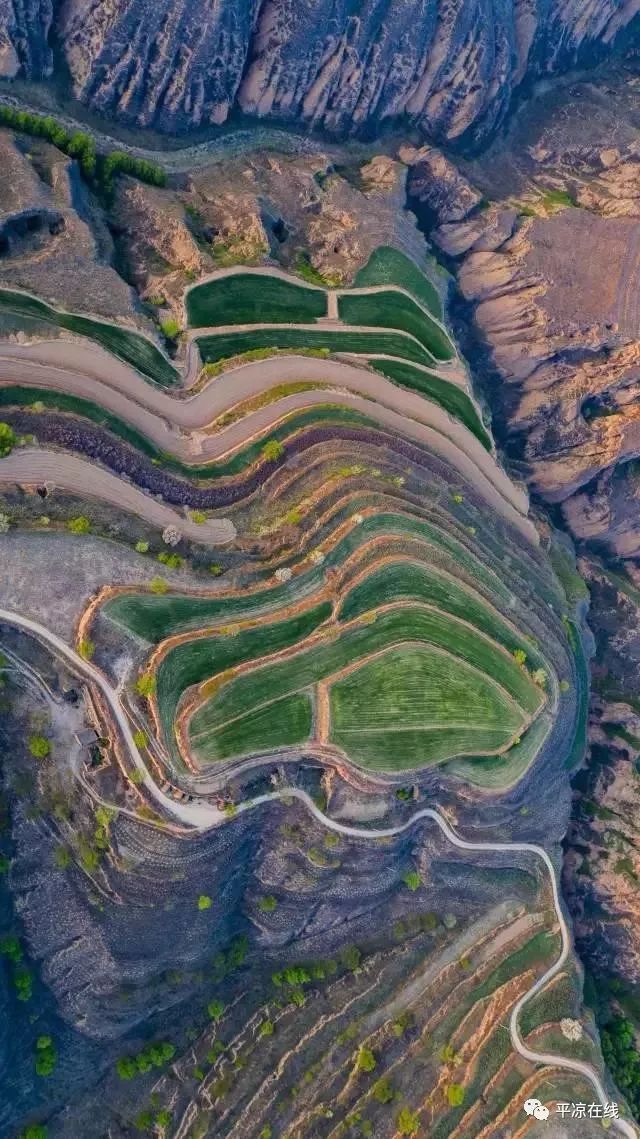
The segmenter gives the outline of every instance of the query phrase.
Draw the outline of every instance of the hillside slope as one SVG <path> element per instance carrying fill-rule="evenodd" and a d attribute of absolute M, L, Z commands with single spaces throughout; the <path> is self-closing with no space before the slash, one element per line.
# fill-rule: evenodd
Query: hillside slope
<path fill-rule="evenodd" d="M 350 133 L 402 114 L 430 135 L 453 140 L 467 133 L 481 137 L 503 118 L 515 89 L 526 77 L 554 73 L 594 56 L 593 47 L 607 50 L 638 13 L 638 0 L 567 0 L 461 0 L 441 6 L 427 0 L 366 0 L 358 5 L 348 0 L 254 1 L 164 0 L 149 5 L 148 0 L 70 0 L 54 3 L 53 30 L 66 58 L 76 96 L 93 109 L 119 117 L 123 121 L 174 132 L 225 121 L 233 109 Z M 2 0 L 0 7 L 0 73 L 38 79 L 50 75 L 53 61 L 47 38 L 52 15 L 50 0 Z"/>

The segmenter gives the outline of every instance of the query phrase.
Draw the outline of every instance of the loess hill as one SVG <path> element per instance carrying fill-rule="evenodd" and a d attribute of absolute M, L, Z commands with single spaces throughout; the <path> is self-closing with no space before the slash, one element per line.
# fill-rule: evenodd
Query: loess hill
<path fill-rule="evenodd" d="M 147 306 L 111 312 L 113 261 L 92 274 L 89 251 L 65 289 L 64 239 L 38 231 L 0 264 L 0 414 L 17 443 L 0 462 L 1 607 L 33 618 L 78 651 L 73 665 L 9 623 L 1 625 L 3 829 L 0 839 L 0 1022 L 18 1026 L 0 1037 L 0 1131 L 13 1139 L 41 1126 L 48 1138 L 161 1135 L 169 1139 L 348 1139 L 352 1136 L 496 1139 L 517 1125 L 537 1135 L 520 1117 L 523 1098 L 592 1100 L 593 1083 L 561 1069 L 565 1057 L 604 1073 L 597 1034 L 583 1003 L 580 967 L 571 950 L 518 1015 L 518 1031 L 529 1048 L 559 1057 L 541 1066 L 518 1055 L 507 1027 L 512 1009 L 559 959 L 562 941 L 548 868 L 530 844 L 540 843 L 556 857 L 570 807 L 569 773 L 584 751 L 586 670 L 572 556 L 504 468 L 447 321 L 447 280 L 426 258 L 419 234 L 398 203 L 399 165 L 380 160 L 394 187 L 356 189 L 326 163 L 280 159 L 281 193 L 298 225 L 269 257 L 260 241 L 241 257 L 233 240 L 203 237 L 212 190 L 146 190 L 123 178 L 104 212 L 122 237 L 126 208 L 170 216 L 173 244 L 203 259 L 170 266 L 166 235 L 150 224 L 130 253 Z M 317 228 L 338 200 L 362 220 L 362 245 L 326 264 L 336 241 Z M 126 747 L 103 695 L 79 661 L 98 672 L 120 701 L 136 747 Z M 454 845 L 424 808 L 432 807 L 466 839 L 510 845 L 481 853 Z M 34 299 L 32 241 L 52 285 Z M 215 168 L 216 194 L 230 193 L 223 165 Z M 266 183 L 276 160 L 252 158 Z M 100 729 L 90 749 L 82 743 L 89 721 Z M 586 1120 L 582 1135 L 595 1139 L 601 1124 Z M 321 207 L 305 213 L 312 182 Z"/>

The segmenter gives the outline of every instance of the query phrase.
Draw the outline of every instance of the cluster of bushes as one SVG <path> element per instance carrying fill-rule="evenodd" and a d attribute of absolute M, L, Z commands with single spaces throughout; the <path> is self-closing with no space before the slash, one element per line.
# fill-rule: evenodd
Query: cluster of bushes
<path fill-rule="evenodd" d="M 34 137 L 42 138 L 51 143 L 64 153 L 77 160 L 84 178 L 108 195 L 112 194 L 114 180 L 118 173 L 126 173 L 150 185 L 161 186 L 166 185 L 166 175 L 163 169 L 152 162 L 116 150 L 104 156 L 97 154 L 93 138 L 85 132 L 68 130 L 51 116 L 43 116 L 7 106 L 0 106 L 0 124 Z"/>
<path fill-rule="evenodd" d="M 10 425 L 4 422 L 0 422 L 0 458 L 8 456 L 11 452 L 16 444 L 16 436 Z"/>
<path fill-rule="evenodd" d="M 28 969 L 22 964 L 24 956 L 22 945 L 16 936 L 8 934 L 0 938 L 0 956 L 4 957 L 13 965 L 12 978 L 15 991 L 18 1000 L 26 1002 L 31 998 L 33 991 L 33 978 Z"/>
<path fill-rule="evenodd" d="M 135 1055 L 121 1057 L 116 1064 L 116 1070 L 121 1079 L 130 1080 L 141 1074 L 145 1074 L 156 1068 L 162 1067 L 172 1059 L 176 1052 L 176 1046 L 168 1042 L 156 1042 Z"/>
<path fill-rule="evenodd" d="M 39 1036 L 36 1042 L 35 1051 L 35 1070 L 37 1075 L 43 1077 L 47 1077 L 51 1075 L 55 1067 L 57 1060 L 57 1055 L 51 1036 Z"/>
<path fill-rule="evenodd" d="M 615 1082 L 627 1099 L 635 1117 L 640 1116 L 640 1055 L 635 1046 L 634 1030 L 631 1022 L 623 1016 L 616 1016 L 602 1029 L 601 1038 L 603 1056 Z"/>

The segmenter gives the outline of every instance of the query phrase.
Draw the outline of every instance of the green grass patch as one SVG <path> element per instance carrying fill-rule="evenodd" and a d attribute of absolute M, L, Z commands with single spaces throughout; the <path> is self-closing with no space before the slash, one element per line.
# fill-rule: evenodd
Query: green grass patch
<path fill-rule="evenodd" d="M 231 628 L 226 632 L 176 645 L 163 659 L 157 669 L 157 699 L 163 731 L 167 740 L 173 739 L 172 727 L 178 703 L 183 692 L 189 687 L 252 658 L 277 651 L 302 640 L 330 616 L 331 606 L 326 602 L 291 619 L 236 632 Z"/>
<path fill-rule="evenodd" d="M 369 539 L 385 534 L 419 538 L 445 552 L 454 564 L 463 566 L 471 576 L 504 603 L 508 603 L 510 595 L 498 578 L 459 542 L 433 524 L 411 516 L 385 513 L 366 517 L 361 525 L 355 527 L 327 553 L 324 564 L 297 576 L 289 583 L 258 590 L 236 598 L 215 597 L 207 598 L 176 595 L 126 594 L 108 601 L 102 610 L 106 615 L 144 640 L 156 643 L 182 629 L 199 626 L 226 616 L 233 617 L 239 614 L 258 613 L 278 605 L 283 600 L 299 596 L 320 583 L 327 568 L 339 565 Z"/>
<path fill-rule="evenodd" d="M 493 750 L 502 747 L 521 725 L 522 715 L 490 679 L 469 668 L 460 660 L 428 647 L 409 645 L 391 649 L 331 686 L 331 737 L 356 763 L 369 769 L 402 770 L 439 762 L 465 752 L 482 749 Z"/>
<path fill-rule="evenodd" d="M 499 756 L 476 755 L 454 760 L 446 766 L 446 770 L 467 782 L 486 789 L 498 790 L 515 785 L 535 760 L 550 732 L 553 724 L 550 716 L 543 711 L 534 721 L 523 735 L 520 743 L 515 744 L 506 752 Z"/>
<path fill-rule="evenodd" d="M 186 298 L 186 306 L 189 326 L 195 328 L 219 325 L 262 323 L 310 323 L 327 314 L 326 292 L 289 282 L 278 277 L 260 274 L 238 273 L 197 285 L 188 291 Z"/>
<path fill-rule="evenodd" d="M 563 975 L 556 981 L 548 986 L 532 1000 L 526 1004 L 520 1017 L 519 1026 L 524 1038 L 542 1024 L 557 1023 L 563 1018 L 580 1018 L 581 1012 L 581 1001 L 580 992 L 575 977 L 571 975 Z"/>
<path fill-rule="evenodd" d="M 433 364 L 433 357 L 422 346 L 400 332 L 357 332 L 328 329 L 299 329 L 282 327 L 239 331 L 235 333 L 210 334 L 198 338 L 198 345 L 203 363 L 210 363 L 260 348 L 273 347 L 281 349 L 324 348 L 333 353 L 343 352 L 363 355 L 380 354 L 394 356 L 429 365 Z"/>
<path fill-rule="evenodd" d="M 542 659 L 516 633 L 483 599 L 455 581 L 437 572 L 433 567 L 415 562 L 402 561 L 386 565 L 376 570 L 356 585 L 342 600 L 339 610 L 339 620 L 348 621 L 384 604 L 399 600 L 416 600 L 436 607 L 467 621 L 512 652 L 520 648 L 532 655 L 536 665 L 542 664 Z"/>
<path fill-rule="evenodd" d="M 390 290 L 386 290 L 375 294 L 363 295 L 344 294 L 339 297 L 338 304 L 340 318 L 347 324 L 378 327 L 389 329 L 397 329 L 413 335 L 437 360 L 443 361 L 450 360 L 455 354 L 451 341 L 442 328 L 413 301 L 402 294 Z"/>
<path fill-rule="evenodd" d="M 118 417 L 96 404 L 78 397 L 43 389 L 14 385 L 6 386 L 0 385 L 0 407 L 28 407 L 41 402 L 46 407 L 86 418 L 106 428 L 119 438 L 155 461 L 158 465 L 183 477 L 205 481 L 234 476 L 240 474 L 260 459 L 265 437 L 286 443 L 286 439 L 308 426 L 321 426 L 328 423 L 348 423 L 379 429 L 379 425 L 367 416 L 338 405 L 321 405 L 294 413 L 274 428 L 266 428 L 262 436 L 247 447 L 236 452 L 227 459 L 202 465 L 189 465 L 158 449 L 153 442 Z"/>
<path fill-rule="evenodd" d="M 401 386 L 420 393 L 440 406 L 469 429 L 487 451 L 491 452 L 492 447 L 491 437 L 485 428 L 469 395 L 454 384 L 432 374 L 424 372 L 404 362 L 372 359 L 370 362 L 377 371 Z"/>
<path fill-rule="evenodd" d="M 145 337 L 129 329 L 58 309 L 37 298 L 10 290 L 0 289 L 0 308 L 13 313 L 38 320 L 88 338 L 131 365 L 146 377 L 165 387 L 176 385 L 179 380 L 179 374 L 156 345 Z"/>
<path fill-rule="evenodd" d="M 413 260 L 395 248 L 388 246 L 381 246 L 374 251 L 365 266 L 358 271 L 353 282 L 355 288 L 362 288 L 379 285 L 397 285 L 411 294 L 438 318 L 442 319 L 442 304 L 438 290 Z"/>
<path fill-rule="evenodd" d="M 442 613 L 408 606 L 377 615 L 375 621 L 368 621 L 279 662 L 274 662 L 232 679 L 198 710 L 191 722 L 192 740 L 199 747 L 206 746 L 205 740 L 239 716 L 311 687 L 319 681 L 329 679 L 346 666 L 363 657 L 407 641 L 442 648 L 457 658 L 457 665 L 460 670 L 465 662 L 501 685 L 521 707 L 531 713 L 537 711 L 540 696 L 525 674 L 513 660 L 473 630 Z M 401 760 L 400 765 L 411 766 L 410 759 Z"/>
<path fill-rule="evenodd" d="M 294 694 L 266 706 L 249 711 L 207 738 L 206 747 L 199 746 L 197 752 L 199 759 L 206 763 L 218 762 L 233 757 L 259 753 L 303 743 L 309 738 L 312 728 L 312 704 L 308 694 Z"/>

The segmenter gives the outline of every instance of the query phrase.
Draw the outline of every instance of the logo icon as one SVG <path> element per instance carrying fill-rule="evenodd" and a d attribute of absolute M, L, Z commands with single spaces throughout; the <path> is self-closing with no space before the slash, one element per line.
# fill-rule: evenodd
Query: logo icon
<path fill-rule="evenodd" d="M 535 1098 L 526 1100 L 523 1106 L 527 1115 L 532 1116 L 539 1120 L 547 1120 L 549 1117 L 549 1109 L 543 1105 L 541 1101 Z"/>

